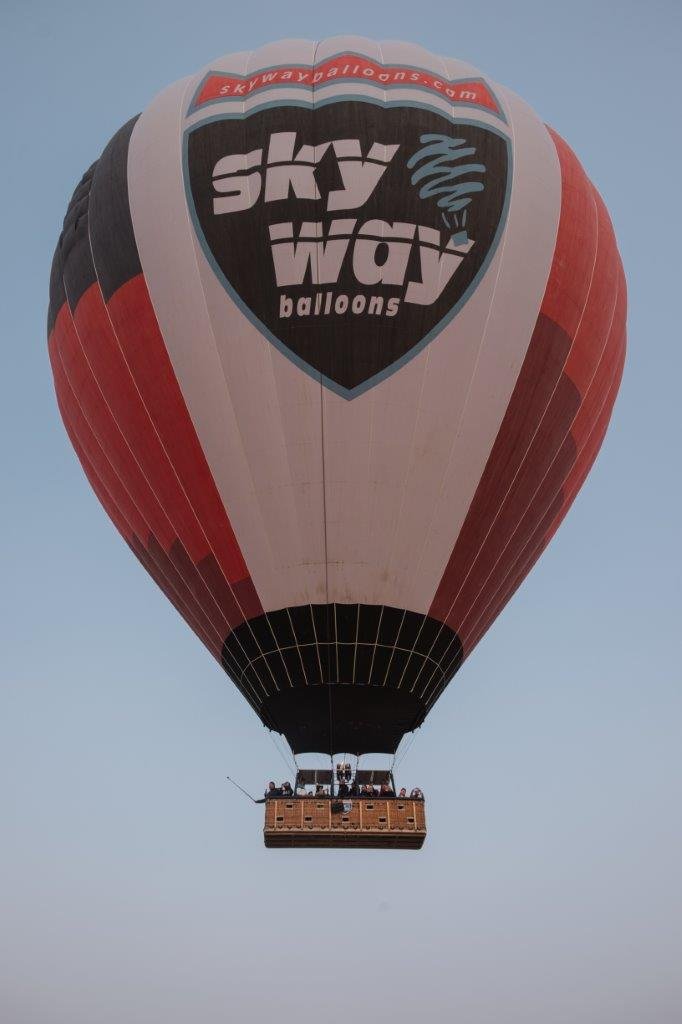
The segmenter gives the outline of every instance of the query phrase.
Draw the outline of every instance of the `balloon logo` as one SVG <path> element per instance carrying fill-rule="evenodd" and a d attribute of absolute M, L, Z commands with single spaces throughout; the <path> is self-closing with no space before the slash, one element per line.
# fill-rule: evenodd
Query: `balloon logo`
<path fill-rule="evenodd" d="M 506 207 L 510 140 L 491 126 L 449 120 L 420 106 L 340 100 L 318 108 L 280 105 L 236 118 L 230 113 L 219 119 L 212 111 L 187 130 L 185 170 L 188 201 L 202 249 L 228 294 L 259 331 L 294 363 L 340 395 L 352 399 L 400 368 L 435 338 L 473 292 L 500 238 Z M 484 192 L 482 162 L 459 162 L 479 151 L 490 167 L 490 187 Z M 334 344 L 320 344 L 320 330 L 334 337 Z M 263 272 L 253 275 L 256 262 Z"/>
<path fill-rule="evenodd" d="M 458 180 L 464 175 L 471 174 L 476 176 L 485 174 L 486 166 L 480 163 L 457 164 L 460 159 L 475 156 L 476 147 L 466 147 L 466 139 L 442 135 L 421 135 L 420 140 L 425 146 L 408 159 L 408 168 L 418 167 L 411 176 L 411 183 L 415 185 L 424 180 L 419 192 L 420 198 L 439 197 L 436 205 L 443 210 L 441 214 L 444 224 L 457 232 L 450 240 L 451 246 L 464 245 L 468 240 L 468 234 L 465 228 L 472 193 L 483 191 L 484 183 L 479 179 L 464 181 Z"/>
<path fill-rule="evenodd" d="M 605 204 L 568 146 L 521 99 L 469 66 L 404 43 L 344 38 L 312 43 L 290 40 L 224 58 L 166 89 L 115 135 L 74 191 L 52 266 L 47 334 L 57 399 L 70 440 L 96 495 L 126 543 L 264 723 L 284 735 L 295 752 L 394 752 L 404 733 L 417 728 L 532 568 L 566 515 L 600 449 L 618 390 L 625 354 L 626 284 Z"/>

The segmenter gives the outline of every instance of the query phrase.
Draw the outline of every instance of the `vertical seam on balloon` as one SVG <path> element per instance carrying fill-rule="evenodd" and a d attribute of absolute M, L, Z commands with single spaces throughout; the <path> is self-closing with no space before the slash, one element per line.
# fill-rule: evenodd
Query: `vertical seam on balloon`
<path fill-rule="evenodd" d="M 281 651 L 278 640 L 267 611 L 264 608 L 264 615 L 280 657 L 287 678 L 291 689 L 293 684 Z M 253 58 L 256 51 L 251 50 L 247 59 L 246 66 L 248 76 Z M 242 118 L 241 124 L 245 141 L 246 135 L 246 118 Z M 207 314 L 213 335 L 213 322 L 206 302 Z M 270 670 L 272 676 L 278 691 L 279 689 L 274 671 Z M 251 187 L 251 181 L 247 176 L 247 188 L 250 195 Z M 216 341 L 216 348 L 218 351 L 218 357 L 222 367 L 222 360 L 219 349 Z M 269 664 L 263 651 L 263 659 L 269 669 Z M 203 296 L 205 296 L 201 279 L 199 280 Z M 276 395 L 276 385 L 274 382 L 274 372 L 273 374 L 273 387 Z M 242 115 L 245 111 L 245 101 L 242 104 Z M 186 106 L 183 98 L 182 112 Z M 243 145 L 244 151 L 248 148 Z M 254 494 L 257 492 L 254 486 Z M 227 378 L 225 374 L 226 382 Z"/>
<path fill-rule="evenodd" d="M 322 539 L 324 564 L 325 592 L 325 598 L 328 602 L 327 565 L 326 507 L 325 482 L 324 443 L 322 397 L 322 389 L 320 380 L 319 398 L 321 423 L 320 440 L 321 478 L 321 493 L 322 505 L 321 509 L 322 523 Z M 315 620 L 312 600 L 309 605 L 319 669 L 321 686 L 325 684 L 325 676 Z M 316 44 L 314 44 L 312 68 L 312 78 L 314 81 L 314 62 L 316 50 Z M 315 252 L 316 263 L 318 260 L 317 247 Z M 315 141 L 315 134 L 313 129 L 313 138 Z M 316 390 L 313 385 L 313 395 Z"/>
<path fill-rule="evenodd" d="M 410 444 L 410 455 L 405 461 L 405 468 L 401 488 L 401 498 L 400 507 L 396 518 L 391 546 L 385 567 L 387 575 L 390 578 L 392 564 L 396 551 L 400 524 L 405 504 L 410 467 L 415 444 L 416 433 L 419 416 L 420 401 L 423 393 L 430 352 L 430 346 L 426 346 L 426 355 L 423 363 L 419 388 L 419 396 L 416 402 Z M 381 685 L 385 688 L 396 649 L 399 634 L 405 615 L 404 611 L 396 634 Z M 372 671 L 374 663 L 379 637 L 379 625 L 378 627 L 372 662 Z M 383 47 L 378 43 L 379 54 L 382 66 L 384 63 Z M 383 101 L 385 105 L 388 99 L 386 89 L 382 89 Z M 380 621 L 383 617 L 384 604 L 382 610 Z M 403 599 L 400 604 L 405 604 Z M 370 673 L 370 681 L 373 675 Z"/>
<path fill-rule="evenodd" d="M 331 684 L 331 641 L 329 599 L 329 567 L 326 480 L 325 438 L 324 419 L 324 403 L 325 397 L 321 377 L 319 382 L 320 394 L 320 414 L 322 482 L 324 538 L 325 613 L 327 622 L 327 633 L 328 639 L 327 652 L 328 677 L 326 681 L 328 698 L 329 722 L 329 755 L 333 757 L 333 700 Z M 311 118 L 313 126 L 313 138 L 317 139 L 315 111 L 315 85 L 314 81 L 317 53 L 319 46 L 319 41 L 314 42 L 312 66 L 313 71 L 311 93 Z M 338 653 L 335 617 L 335 606 L 334 608 L 334 648 L 336 656 L 337 674 L 338 678 Z M 315 251 L 318 279 L 319 277 L 319 248 L 316 244 Z"/>
<path fill-rule="evenodd" d="M 307 673 L 301 652 L 301 647 L 302 645 L 298 639 L 289 607 L 285 609 L 289 623 L 291 632 L 295 642 L 294 646 L 298 654 L 302 673 L 306 686 L 310 685 L 308 681 Z"/>
<path fill-rule="evenodd" d="M 358 602 L 356 615 L 355 636 L 352 678 L 352 684 L 355 685 L 356 675 L 357 652 L 358 644 L 360 612 L 360 602 Z"/>
<path fill-rule="evenodd" d="M 404 495 L 406 491 L 406 483 L 409 478 L 413 460 L 417 428 L 421 417 L 422 401 L 431 353 L 431 345 L 426 347 L 426 356 L 423 367 L 419 394 L 415 408 L 414 428 L 410 445 L 410 452 L 406 464 L 407 468 L 403 485 L 403 499 L 401 505 L 400 516 L 404 507 Z M 400 690 L 410 661 L 415 651 L 429 612 L 423 614 L 422 621 L 413 641 L 412 650 L 395 685 L 395 689 Z M 434 514 L 425 532 L 420 552 L 413 574 L 417 575 L 422 559 Z M 440 475 L 439 496 L 442 492 L 452 450 L 452 446 L 448 458 Z M 450 103 L 450 122 L 454 125 L 456 114 L 454 103 Z M 449 79 L 448 70 L 443 57 L 438 57 L 441 63 L 445 78 Z M 452 445 L 453 445 L 466 407 L 466 400 L 465 398 L 458 428 L 454 433 Z M 442 262 L 439 266 L 439 284 L 442 276 L 443 269 Z M 503 238 L 500 256 L 500 264 L 503 253 L 504 243 Z M 485 333 L 485 325 L 481 341 L 482 346 Z M 392 552 L 389 564 L 390 566 L 393 556 Z M 509 129 L 513 131 L 511 124 Z M 403 597 L 403 604 L 406 603 Z"/>
<path fill-rule="evenodd" d="M 273 345 L 267 345 L 268 357 L 272 373 L 273 392 L 278 406 L 280 422 L 280 436 L 285 439 L 284 421 L 280 399 L 279 385 L 275 368 L 274 349 Z M 296 529 L 299 566 L 305 562 L 302 556 L 302 546 L 301 527 L 295 494 L 295 489 L 292 485 L 292 507 Z M 300 650 L 301 644 L 297 635 L 294 622 L 289 614 L 290 624 L 297 648 L 305 685 L 309 685 L 304 663 Z M 293 474 L 289 457 L 288 446 L 284 444 L 285 455 L 289 472 L 289 478 L 293 485 Z M 306 590 L 310 595 L 310 584 L 306 579 Z M 312 619 L 312 602 L 309 602 L 310 613 Z M 249 65 L 255 53 L 252 52 L 249 59 Z M 250 180 L 247 180 L 247 187 L 250 191 Z M 282 658 L 288 676 L 288 667 Z M 246 127 L 246 117 L 242 122 Z M 290 685 L 294 685 L 289 675 Z M 242 105 L 242 114 L 246 106 Z"/>
<path fill-rule="evenodd" d="M 331 681 L 331 637 L 329 605 L 329 569 L 328 546 L 326 475 L 324 408 L 325 396 L 323 384 L 320 377 L 319 384 L 320 408 L 320 442 L 322 485 L 322 511 L 323 533 L 324 571 L 325 601 L 325 616 L 327 624 L 326 662 L 327 668 L 327 679 L 322 673 L 322 683 L 330 686 Z M 311 119 L 313 127 L 313 140 L 317 141 L 315 110 L 315 85 L 314 81 L 317 53 L 319 46 L 319 40 L 313 43 L 311 99 Z M 315 248 L 316 274 L 319 280 L 319 239 Z M 331 726 L 331 702 L 330 704 L 330 747 L 332 743 Z M 328 697 L 331 701 L 331 690 Z M 322 660 L 318 649 L 318 657 Z"/>
<path fill-rule="evenodd" d="M 368 674 L 368 683 L 372 678 L 374 665 L 378 643 L 385 606 L 382 604 L 380 608 L 379 618 L 378 618 L 376 635 L 373 647 L 372 657 Z"/>

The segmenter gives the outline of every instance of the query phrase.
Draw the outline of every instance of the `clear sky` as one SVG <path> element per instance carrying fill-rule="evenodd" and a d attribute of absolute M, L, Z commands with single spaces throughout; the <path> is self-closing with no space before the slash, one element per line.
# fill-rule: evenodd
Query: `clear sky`
<path fill-rule="evenodd" d="M 1 0 L 0 39 L 4 110 L 0 263 L 2 532 L 0 760 L 0 1018 L 8 1024 L 176 1024 L 454 1021 L 469 1024 L 675 1024 L 682 1020 L 682 731 L 680 549 L 680 167 L 680 4 L 669 2 L 566 3 L 346 0 L 339 5 L 285 2 Z M 287 771 L 266 731 L 126 549 L 91 494 L 62 429 L 53 395 L 45 335 L 49 264 L 71 190 L 114 131 L 164 86 L 221 54 L 289 36 L 317 38 L 343 32 L 408 40 L 469 61 L 525 97 L 574 147 L 611 210 L 630 286 L 628 362 L 610 431 L 594 470 L 552 546 L 429 717 L 400 768 L 400 781 L 427 791 L 430 835 L 422 854 L 351 851 L 272 852 L 261 847 L 261 814 L 223 780 L 230 771 L 253 791 Z"/>

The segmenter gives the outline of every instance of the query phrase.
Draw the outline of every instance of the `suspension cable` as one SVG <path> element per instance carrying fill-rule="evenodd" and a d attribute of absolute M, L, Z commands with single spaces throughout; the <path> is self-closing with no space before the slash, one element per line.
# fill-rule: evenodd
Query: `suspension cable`
<path fill-rule="evenodd" d="M 414 741 L 416 737 L 416 729 L 411 735 L 402 753 L 395 763 L 394 767 L 397 769 L 404 760 Z M 395 761 L 395 754 L 394 759 Z"/>
<path fill-rule="evenodd" d="M 277 742 L 275 738 L 276 734 L 271 730 L 269 730 L 269 734 L 275 746 L 287 769 L 287 773 L 292 771 L 292 763 L 288 761 L 284 752 Z M 295 771 L 295 767 L 293 770 Z"/>

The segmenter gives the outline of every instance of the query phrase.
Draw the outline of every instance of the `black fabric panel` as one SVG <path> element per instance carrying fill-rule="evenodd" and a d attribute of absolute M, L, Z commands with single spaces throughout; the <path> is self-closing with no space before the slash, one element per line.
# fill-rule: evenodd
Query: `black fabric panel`
<path fill-rule="evenodd" d="M 348 685 L 311 687 L 280 692 L 265 702 L 265 712 L 276 725 L 276 730 L 284 734 L 294 753 L 310 752 L 393 753 L 404 734 L 414 728 L 421 712 L 420 701 L 410 693 L 377 687 L 356 687 Z"/>
<path fill-rule="evenodd" d="M 81 296 L 96 280 L 88 239 L 88 214 L 90 190 L 96 162 L 86 171 L 74 191 L 65 216 L 62 230 L 53 262 L 53 272 L 50 283 L 50 311 L 48 315 L 48 334 L 53 325 L 55 316 L 67 297 L 71 310 L 75 308 Z"/>
<path fill-rule="evenodd" d="M 127 161 L 130 137 L 138 115 L 125 124 L 113 137 L 104 150 L 101 157 L 90 166 L 77 185 L 69 203 L 52 265 L 47 322 L 48 336 L 52 330 L 56 317 L 68 294 L 69 306 L 73 311 L 84 292 L 99 278 L 105 300 L 120 286 L 142 271 L 135 240 L 129 206 L 127 178 Z"/>
<path fill-rule="evenodd" d="M 75 240 L 75 229 L 78 225 L 79 219 L 87 210 L 90 187 L 96 163 L 93 163 L 84 174 L 76 187 L 69 203 L 63 223 L 63 227 L 53 257 L 50 281 L 49 303 L 47 321 L 47 331 L 48 337 L 54 326 L 57 314 L 66 300 L 63 282 L 63 270 L 64 258 L 69 255 Z"/>
<path fill-rule="evenodd" d="M 61 251 L 58 245 L 55 251 L 52 262 L 50 278 L 49 303 L 47 317 L 47 332 L 48 338 L 53 329 L 59 311 L 66 301 L 66 296 L 64 291 L 62 273 Z"/>
<path fill-rule="evenodd" d="M 96 167 L 90 197 L 89 217 L 90 221 L 90 237 L 95 266 L 105 301 L 121 286 L 141 272 L 141 266 L 135 239 L 130 211 L 127 175 L 127 164 L 130 138 L 139 114 L 125 124 L 113 137 L 104 150 Z"/>
<path fill-rule="evenodd" d="M 356 753 L 393 751 L 406 731 L 416 728 L 424 719 L 426 704 L 436 690 L 440 693 L 462 662 L 462 647 L 457 635 L 447 626 L 427 616 L 397 608 L 349 604 L 297 606 L 268 613 L 241 624 L 224 641 L 223 666 L 239 687 L 246 675 L 266 697 L 261 716 L 266 725 L 284 734 L 295 752 L 346 751 Z M 332 751 L 330 751 L 329 699 L 332 703 Z"/>

